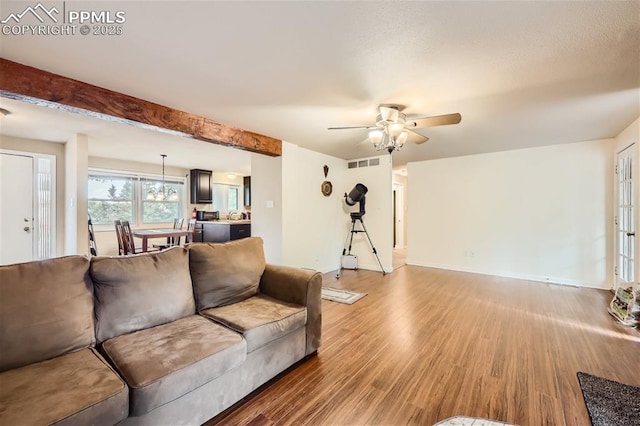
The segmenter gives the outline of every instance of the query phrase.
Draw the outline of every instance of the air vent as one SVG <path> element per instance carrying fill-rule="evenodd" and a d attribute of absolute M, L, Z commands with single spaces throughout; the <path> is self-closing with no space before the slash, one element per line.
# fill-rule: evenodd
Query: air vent
<path fill-rule="evenodd" d="M 366 167 L 371 166 L 377 166 L 381 163 L 379 158 L 373 158 L 375 159 L 363 160 L 353 161 L 348 163 L 348 167 L 349 169 Z"/>

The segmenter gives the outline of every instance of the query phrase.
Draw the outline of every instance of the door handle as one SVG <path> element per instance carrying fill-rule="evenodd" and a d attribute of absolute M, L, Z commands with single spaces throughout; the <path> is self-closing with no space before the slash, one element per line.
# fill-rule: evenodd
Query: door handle
<path fill-rule="evenodd" d="M 627 231 L 626 236 L 635 236 L 635 232 L 628 232 Z"/>
<path fill-rule="evenodd" d="M 22 229 L 24 229 L 24 231 L 28 232 L 30 229 L 30 227 L 26 226 Z"/>

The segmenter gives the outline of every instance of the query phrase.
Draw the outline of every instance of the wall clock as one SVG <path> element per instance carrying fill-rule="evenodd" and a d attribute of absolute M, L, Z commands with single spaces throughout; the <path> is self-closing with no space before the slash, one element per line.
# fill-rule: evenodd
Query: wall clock
<path fill-rule="evenodd" d="M 330 196 L 332 192 L 332 184 L 330 181 L 326 180 L 322 182 L 321 187 L 321 191 L 324 196 Z M 326 179 L 328 175 L 329 167 L 326 165 L 324 165 L 323 168 L 324 175 L 325 179 Z"/>
<path fill-rule="evenodd" d="M 332 192 L 332 184 L 330 181 L 326 181 L 326 180 L 322 182 L 321 187 L 322 194 L 325 196 L 330 196 Z"/>

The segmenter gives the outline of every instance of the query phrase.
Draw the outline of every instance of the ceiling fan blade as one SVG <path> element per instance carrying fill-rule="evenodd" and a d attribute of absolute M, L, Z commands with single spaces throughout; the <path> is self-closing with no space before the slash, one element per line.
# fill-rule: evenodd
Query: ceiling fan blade
<path fill-rule="evenodd" d="M 407 141 L 410 142 L 417 144 L 421 144 L 428 141 L 430 139 L 429 138 L 411 130 L 407 129 L 404 129 L 407 131 L 408 135 Z"/>
<path fill-rule="evenodd" d="M 449 114 L 437 116 L 414 118 L 407 118 L 405 125 L 405 127 L 412 128 L 435 127 L 433 126 L 448 125 L 457 124 L 461 122 L 461 116 L 458 112 L 453 114 Z"/>
<path fill-rule="evenodd" d="M 344 127 L 329 127 L 328 130 L 334 130 L 353 129 L 369 129 L 374 128 L 371 126 L 348 126 Z"/>

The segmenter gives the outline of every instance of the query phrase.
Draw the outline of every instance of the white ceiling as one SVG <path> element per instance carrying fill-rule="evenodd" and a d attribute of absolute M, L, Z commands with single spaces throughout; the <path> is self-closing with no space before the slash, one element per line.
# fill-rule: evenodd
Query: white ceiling
<path fill-rule="evenodd" d="M 82 9 L 126 11 L 123 36 L 0 36 L 1 57 L 294 143 L 306 148 L 347 159 L 372 155 L 372 147 L 359 143 L 367 136 L 364 130 L 328 131 L 326 127 L 373 124 L 378 103 L 403 103 L 409 115 L 421 116 L 461 112 L 462 124 L 420 130 L 430 141 L 393 154 L 395 166 L 411 161 L 614 137 L 640 115 L 640 2 L 202 2 L 82 2 Z M 5 99 L 1 102 L 15 112 L 2 123 L 2 133 L 58 140 L 77 130 L 90 134 L 90 155 L 103 156 L 126 155 L 156 163 L 160 151 L 169 154 L 168 164 L 197 168 L 212 145 L 116 124 L 99 123 L 57 111 L 25 106 L 23 110 Z M 3 2 L 1 15 L 23 10 L 26 3 Z M 230 160 L 237 152 L 249 158 L 247 153 L 227 148 L 209 155 Z M 11 123 L 21 112 L 28 117 L 21 126 Z M 195 158 L 190 164 L 173 164 L 190 158 Z"/>

